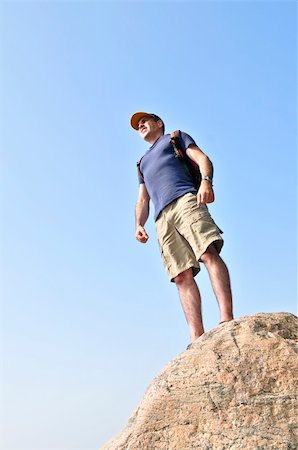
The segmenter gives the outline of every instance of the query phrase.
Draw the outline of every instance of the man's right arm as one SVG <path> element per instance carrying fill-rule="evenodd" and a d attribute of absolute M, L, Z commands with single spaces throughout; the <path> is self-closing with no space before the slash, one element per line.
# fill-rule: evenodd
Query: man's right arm
<path fill-rule="evenodd" d="M 149 207 L 150 197 L 144 183 L 139 184 L 139 192 L 135 210 L 136 226 L 136 238 L 139 242 L 144 243 L 148 242 L 149 237 L 144 227 L 145 224 L 149 216 Z"/>

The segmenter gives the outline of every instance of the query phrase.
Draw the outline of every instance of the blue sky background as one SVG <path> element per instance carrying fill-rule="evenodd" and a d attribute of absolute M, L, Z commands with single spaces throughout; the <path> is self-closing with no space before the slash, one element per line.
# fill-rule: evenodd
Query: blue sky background
<path fill-rule="evenodd" d="M 152 216 L 146 224 L 150 239 L 146 246 L 136 243 L 134 235 L 134 209 L 137 193 L 136 162 L 148 147 L 129 126 L 130 115 L 137 110 L 153 112 L 163 117 L 168 132 L 179 128 L 189 133 L 209 156 L 215 167 L 215 203 L 210 206 L 211 214 L 224 232 L 225 244 L 222 255 L 231 273 L 236 317 L 262 312 L 286 311 L 296 313 L 297 226 L 297 166 L 296 162 L 297 102 L 297 2 L 1 2 L 1 9 L 1 311 L 1 450 L 95 450 L 123 428 L 151 380 L 167 362 L 184 350 L 189 342 L 188 332 L 175 286 L 169 283 L 161 263 Z M 206 272 L 203 267 L 197 279 L 202 294 L 205 329 L 209 330 L 218 324 L 218 309 Z"/>

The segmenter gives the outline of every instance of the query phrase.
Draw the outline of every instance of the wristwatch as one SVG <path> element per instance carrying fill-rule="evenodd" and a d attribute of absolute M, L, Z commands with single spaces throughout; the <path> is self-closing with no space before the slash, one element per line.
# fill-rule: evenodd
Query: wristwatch
<path fill-rule="evenodd" d="M 210 182 L 212 185 L 213 180 L 212 177 L 206 176 L 205 176 L 201 178 L 203 179 L 201 180 L 206 180 Z"/>

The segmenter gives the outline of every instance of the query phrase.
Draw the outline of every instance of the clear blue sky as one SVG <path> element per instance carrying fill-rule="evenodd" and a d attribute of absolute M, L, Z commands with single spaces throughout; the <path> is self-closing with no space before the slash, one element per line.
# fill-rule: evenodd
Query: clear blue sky
<path fill-rule="evenodd" d="M 168 132 L 179 128 L 189 133 L 212 160 L 215 167 L 215 202 L 210 208 L 212 215 L 224 232 L 225 244 L 222 255 L 231 272 L 236 317 L 260 312 L 285 311 L 296 313 L 297 195 L 296 135 L 297 129 L 297 2 L 136 2 L 1 2 L 1 305 L 1 450 L 94 450 L 123 428 L 150 381 L 168 361 L 184 350 L 189 342 L 188 332 L 175 287 L 168 280 L 161 263 L 152 216 L 148 222 L 149 241 L 147 245 L 137 243 L 134 236 L 134 207 L 138 190 L 135 163 L 148 147 L 129 126 L 130 115 L 138 109 L 153 112 L 163 117 Z M 197 279 L 201 290 L 206 331 L 218 325 L 218 309 L 204 267 Z"/>

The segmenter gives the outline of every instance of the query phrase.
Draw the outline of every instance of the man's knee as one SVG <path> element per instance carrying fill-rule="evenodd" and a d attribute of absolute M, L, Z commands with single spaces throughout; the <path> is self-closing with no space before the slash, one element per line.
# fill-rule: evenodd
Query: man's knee
<path fill-rule="evenodd" d="M 194 269 L 190 268 L 186 270 L 177 275 L 174 279 L 174 281 L 178 287 L 181 285 L 193 282 L 194 279 L 193 274 L 193 270 Z"/>

